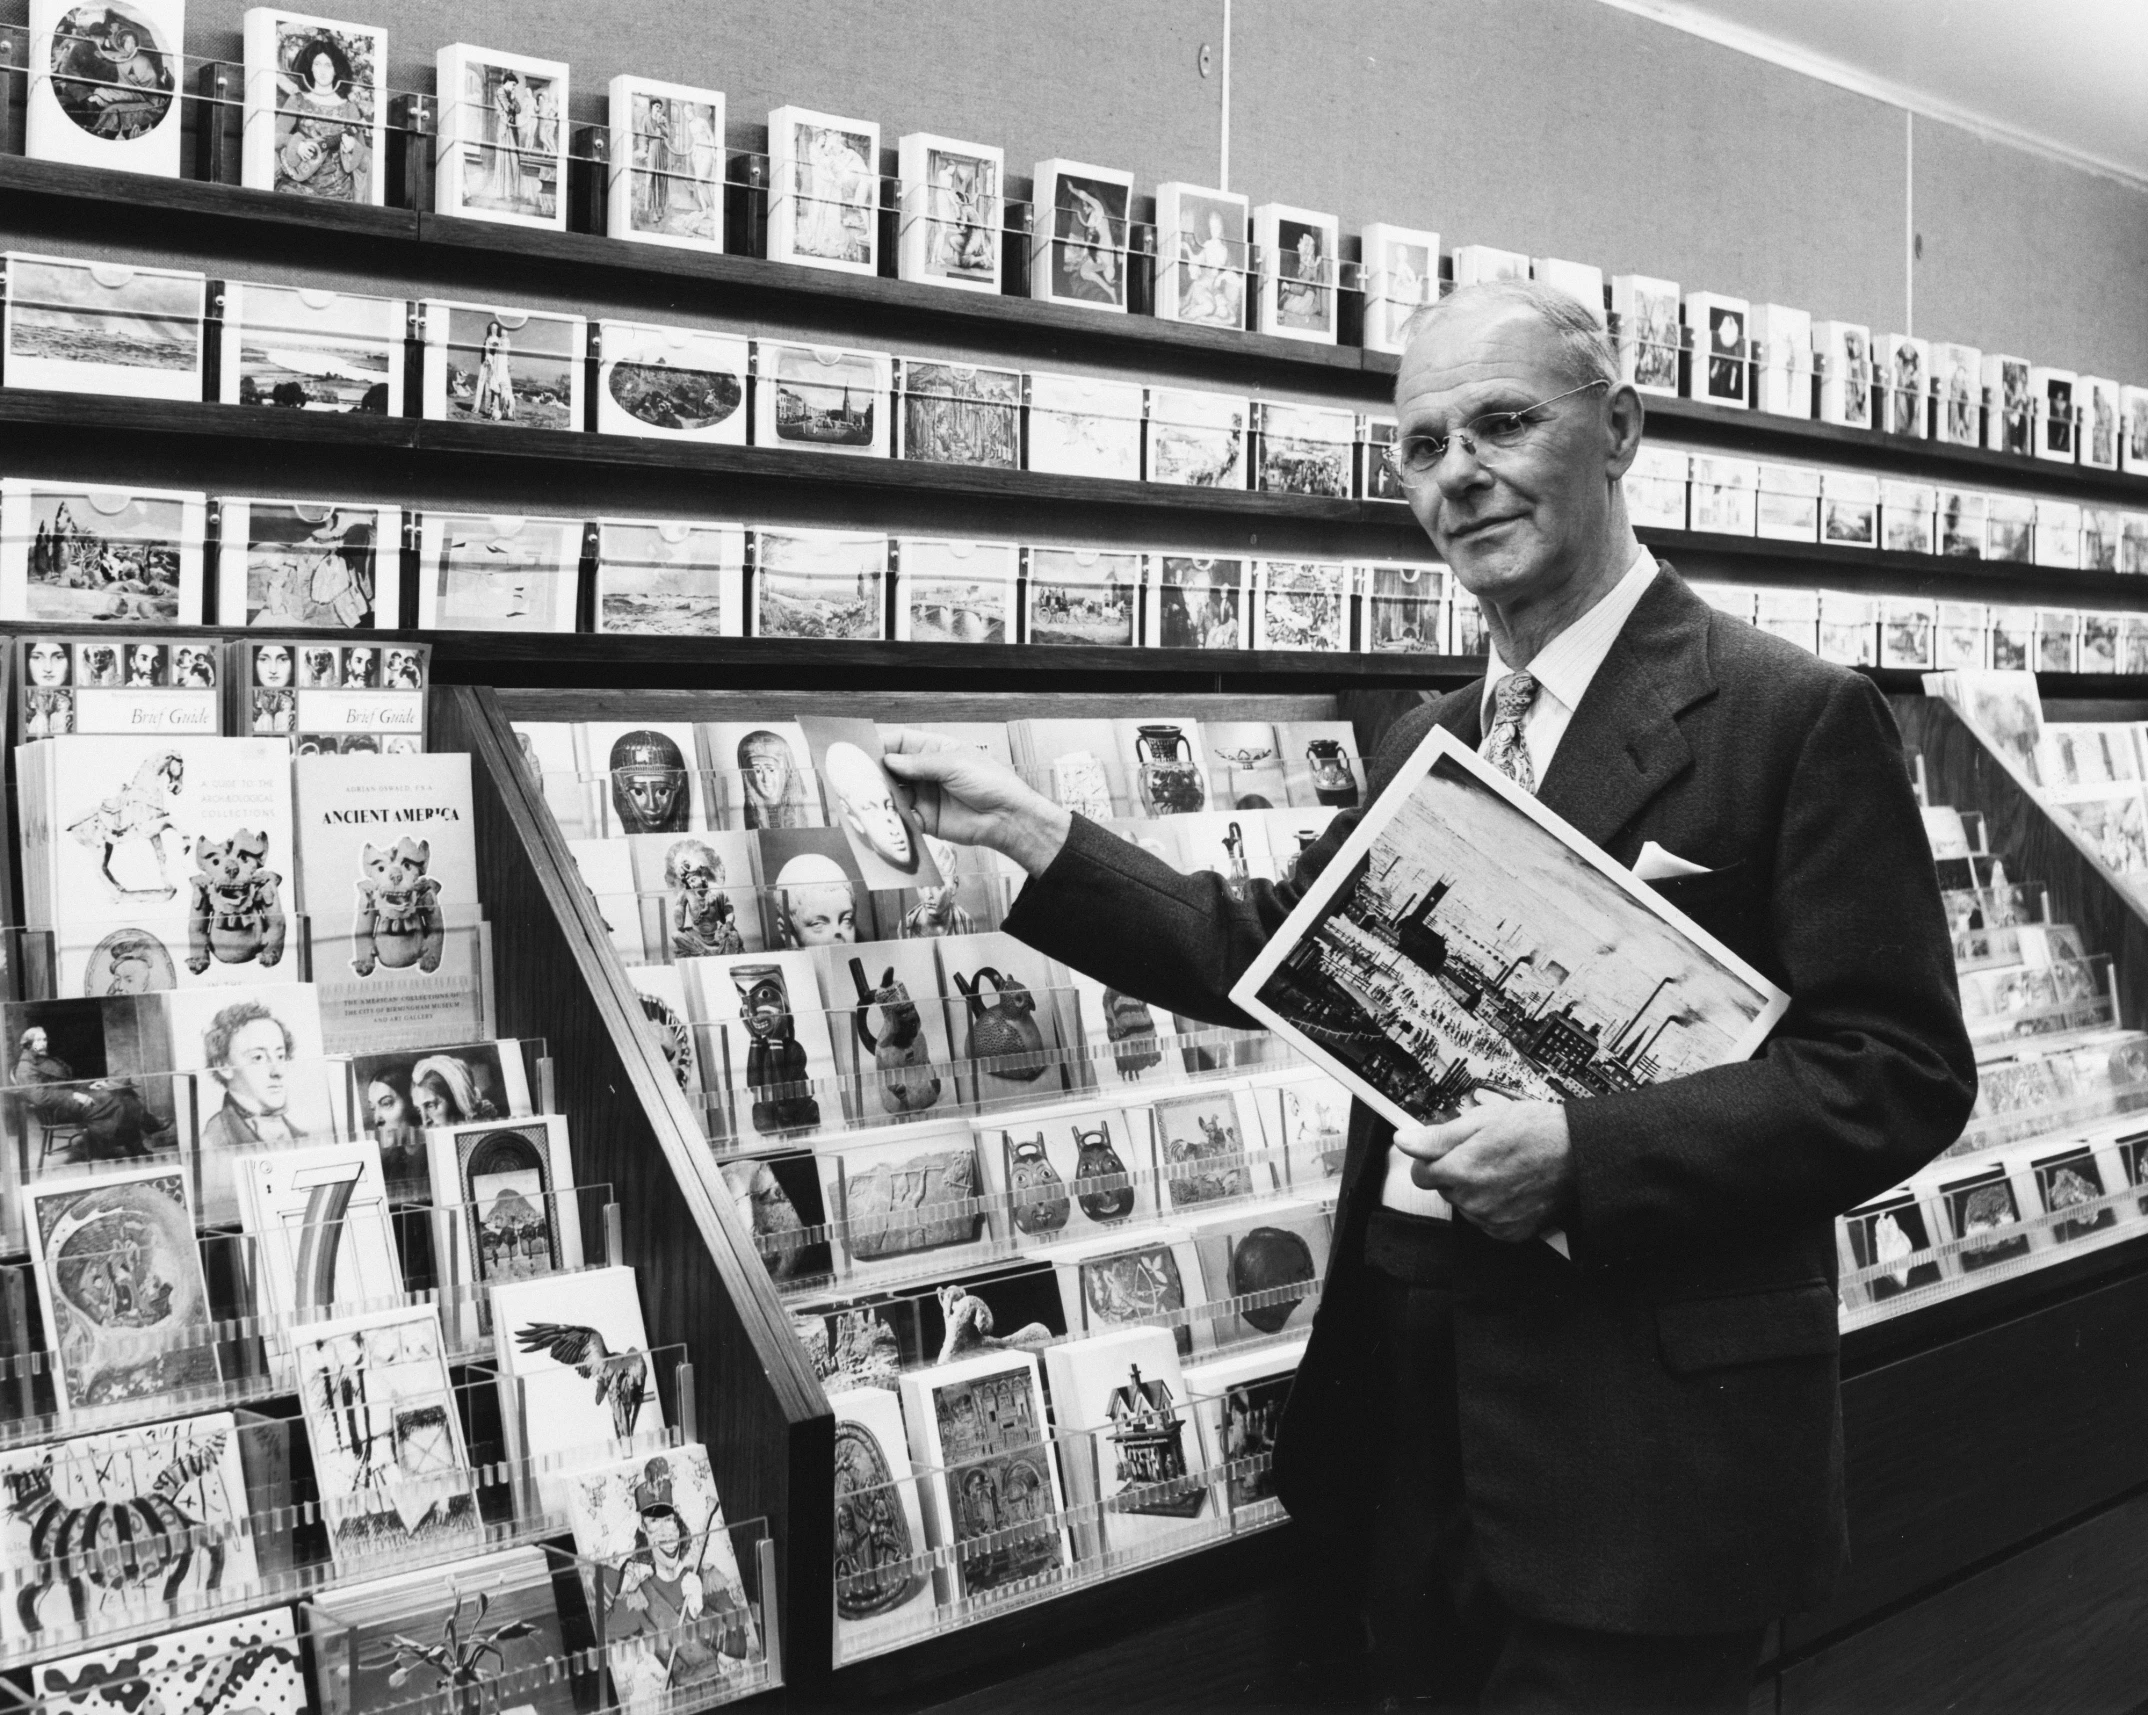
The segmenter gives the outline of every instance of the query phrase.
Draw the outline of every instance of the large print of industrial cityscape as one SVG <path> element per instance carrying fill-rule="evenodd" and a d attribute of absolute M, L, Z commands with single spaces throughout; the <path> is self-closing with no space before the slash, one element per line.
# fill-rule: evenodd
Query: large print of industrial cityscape
<path fill-rule="evenodd" d="M 1450 755 L 1442 755 L 1393 811 L 1309 931 L 1261 983 L 1256 994 L 1279 1018 L 1420 1121 L 1432 1119 L 1478 1087 L 1519 1099 L 1559 1100 L 1627 1091 L 1747 1055 L 1772 996 L 1627 890 Z"/>

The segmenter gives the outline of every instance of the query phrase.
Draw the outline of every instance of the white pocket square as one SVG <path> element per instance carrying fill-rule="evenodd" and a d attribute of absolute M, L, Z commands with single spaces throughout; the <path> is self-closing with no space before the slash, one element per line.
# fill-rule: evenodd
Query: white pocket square
<path fill-rule="evenodd" d="M 1691 877 L 1714 873 L 1707 868 L 1679 857 L 1654 841 L 1645 842 L 1633 866 L 1633 872 L 1640 881 L 1650 882 Z"/>

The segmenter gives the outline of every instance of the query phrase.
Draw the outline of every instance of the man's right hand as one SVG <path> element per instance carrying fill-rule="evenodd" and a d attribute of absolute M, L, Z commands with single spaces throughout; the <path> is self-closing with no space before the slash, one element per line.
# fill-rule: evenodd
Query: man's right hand
<path fill-rule="evenodd" d="M 1011 769 L 976 748 L 913 729 L 895 727 L 883 731 L 885 759 L 890 774 L 910 788 L 925 833 L 959 844 L 985 846 L 1010 858 L 1032 877 L 1049 868 L 1067 839 L 1072 820 L 1068 811 L 1031 787 Z"/>

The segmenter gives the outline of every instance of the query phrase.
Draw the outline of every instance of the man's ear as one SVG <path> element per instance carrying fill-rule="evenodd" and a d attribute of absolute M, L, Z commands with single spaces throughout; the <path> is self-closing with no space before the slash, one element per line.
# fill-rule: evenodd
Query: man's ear
<path fill-rule="evenodd" d="M 1645 408 L 1638 390 L 1629 382 L 1618 382 L 1608 389 L 1604 411 L 1608 476 L 1615 481 L 1622 478 L 1634 460 L 1642 442 L 1645 419 Z"/>

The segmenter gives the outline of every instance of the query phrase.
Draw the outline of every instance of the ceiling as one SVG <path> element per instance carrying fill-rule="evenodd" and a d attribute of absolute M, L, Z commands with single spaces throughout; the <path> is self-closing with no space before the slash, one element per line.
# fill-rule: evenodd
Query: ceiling
<path fill-rule="evenodd" d="M 1927 114 L 2067 158 L 2148 188 L 2148 4 L 2141 0 L 1637 0 L 1605 0 L 1610 4 Z"/>

